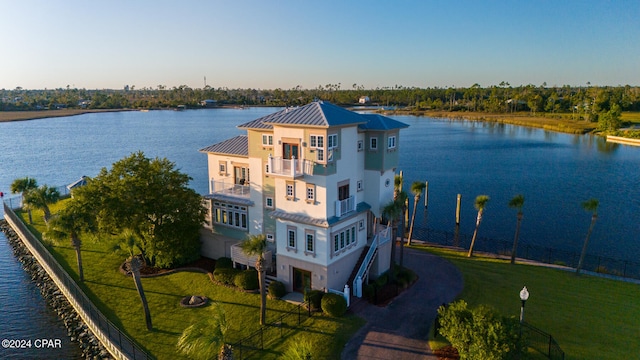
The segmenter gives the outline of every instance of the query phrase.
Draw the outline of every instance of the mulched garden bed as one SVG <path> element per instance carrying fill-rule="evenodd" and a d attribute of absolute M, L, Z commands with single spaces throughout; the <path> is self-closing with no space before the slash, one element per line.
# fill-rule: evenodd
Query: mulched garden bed
<path fill-rule="evenodd" d="M 433 351 L 439 360 L 457 360 L 460 358 L 458 352 L 455 348 L 450 345 L 448 345 L 440 349 L 436 350 Z"/>
<path fill-rule="evenodd" d="M 201 258 L 192 262 L 176 268 L 172 269 L 163 269 L 147 266 L 143 266 L 140 271 L 141 277 L 151 277 L 155 276 L 166 275 L 179 271 L 188 271 L 192 270 L 205 272 L 208 273 L 214 272 L 216 260 L 204 257 Z M 120 267 L 121 271 L 128 276 L 130 276 L 130 272 L 128 263 L 124 262 Z"/>

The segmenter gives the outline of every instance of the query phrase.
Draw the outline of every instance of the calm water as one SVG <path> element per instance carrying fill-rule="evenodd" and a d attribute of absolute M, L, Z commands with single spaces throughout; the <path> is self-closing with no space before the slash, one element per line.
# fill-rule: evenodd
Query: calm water
<path fill-rule="evenodd" d="M 548 246 L 579 252 L 592 216 L 581 208 L 580 203 L 592 197 L 600 200 L 599 217 L 591 239 L 588 253 L 632 260 L 640 258 L 640 148 L 606 143 L 597 137 L 561 134 L 515 126 L 411 117 L 395 117 L 411 126 L 401 132 L 400 149 L 401 153 L 400 168 L 404 171 L 406 188 L 414 181 L 429 181 L 429 205 L 427 215 L 421 205 L 417 214 L 418 226 L 450 231 L 454 230 L 456 193 L 463 194 L 461 233 L 473 233 L 476 213 L 472 203 L 478 194 L 491 196 L 480 231 L 482 237 L 511 240 L 514 232 L 516 211 L 507 207 L 508 200 L 520 193 L 526 197 L 521 234 L 521 243 Z M 193 178 L 190 186 L 203 195 L 208 191 L 206 155 L 199 153 L 198 149 L 243 133 L 237 125 L 273 112 L 277 108 L 252 108 L 243 110 L 226 109 L 182 111 L 118 112 L 0 124 L 0 191 L 9 192 L 9 185 L 16 178 L 27 176 L 36 178 L 40 184 L 59 185 L 73 182 L 83 175 L 94 176 L 102 168 L 140 149 L 149 157 L 166 157 Z M 0 320 L 0 337 L 6 337 L 13 322 L 19 320 L 43 329 L 39 320 L 28 320 L 34 311 L 24 310 L 21 316 L 6 314 L 16 303 L 3 299 Z M 20 275 L 0 276 L 0 288 L 4 289 Z M 15 261 L 7 248 L 0 248 L 0 261 Z M 37 309 L 45 307 L 36 299 L 32 302 Z M 23 291 L 30 285 L 22 284 L 15 292 Z M 2 291 L 12 299 L 15 294 Z"/>

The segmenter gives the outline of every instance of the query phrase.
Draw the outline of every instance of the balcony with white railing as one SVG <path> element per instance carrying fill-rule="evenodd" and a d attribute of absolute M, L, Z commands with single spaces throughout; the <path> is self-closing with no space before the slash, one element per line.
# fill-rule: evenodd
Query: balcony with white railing
<path fill-rule="evenodd" d="M 241 184 L 236 184 L 232 181 L 216 181 L 212 180 L 210 183 L 210 194 L 217 194 L 247 198 L 251 197 L 250 196 L 250 187 L 248 182 Z"/>
<path fill-rule="evenodd" d="M 267 175 L 276 175 L 294 178 L 300 177 L 305 175 L 313 175 L 313 162 L 308 160 L 292 158 L 287 160 L 286 158 L 269 156 L 267 160 Z"/>
<path fill-rule="evenodd" d="M 337 200 L 335 203 L 335 215 L 336 217 L 340 217 L 356 210 L 356 201 L 355 196 L 351 196 L 343 200 Z"/>

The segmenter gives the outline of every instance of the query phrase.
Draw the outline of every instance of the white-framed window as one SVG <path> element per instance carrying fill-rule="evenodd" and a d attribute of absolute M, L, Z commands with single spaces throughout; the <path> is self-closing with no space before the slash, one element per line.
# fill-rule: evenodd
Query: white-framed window
<path fill-rule="evenodd" d="M 295 189 L 294 182 L 292 181 L 287 181 L 286 184 L 286 197 L 289 201 L 290 200 L 294 199 L 295 195 Z"/>
<path fill-rule="evenodd" d="M 271 209 L 274 208 L 274 201 L 273 197 L 266 197 L 265 202 L 266 207 Z"/>
<path fill-rule="evenodd" d="M 363 182 L 362 180 L 358 180 L 357 183 L 357 191 L 362 191 L 363 189 Z"/>
<path fill-rule="evenodd" d="M 338 135 L 336 134 L 329 134 L 327 138 L 327 148 L 330 149 L 337 148 L 338 146 Z"/>
<path fill-rule="evenodd" d="M 370 140 L 370 150 L 377 150 L 377 142 L 378 138 L 376 137 L 371 137 Z"/>
<path fill-rule="evenodd" d="M 216 224 L 240 229 L 247 230 L 248 226 L 248 211 L 246 206 L 231 204 L 215 201 L 213 204 L 213 222 Z"/>
<path fill-rule="evenodd" d="M 274 234 L 271 233 L 267 233 L 266 236 L 266 241 L 269 242 L 273 243 L 275 240 Z"/>
<path fill-rule="evenodd" d="M 315 200 L 315 185 L 313 184 L 306 184 L 306 201 L 309 202 L 314 202 Z"/>
<path fill-rule="evenodd" d="M 323 163 L 325 162 L 325 156 L 324 139 L 324 135 L 310 135 L 309 147 L 313 149 L 316 153 L 316 161 Z"/>
<path fill-rule="evenodd" d="M 363 140 L 358 140 L 357 145 L 357 151 L 363 151 L 364 147 Z"/>
<path fill-rule="evenodd" d="M 222 175 L 226 175 L 226 161 L 219 161 L 219 174 Z"/>
<path fill-rule="evenodd" d="M 315 231 L 313 230 L 305 229 L 305 253 L 309 254 L 310 252 L 311 254 L 315 253 Z"/>
<path fill-rule="evenodd" d="M 396 147 L 396 136 L 389 136 L 388 139 L 388 149 L 395 149 Z"/>
<path fill-rule="evenodd" d="M 332 256 L 335 256 L 342 252 L 346 249 L 353 245 L 357 243 L 356 228 L 356 223 L 340 230 L 332 234 L 333 243 L 332 250 Z"/>
<path fill-rule="evenodd" d="M 265 146 L 273 146 L 273 135 L 267 134 L 262 134 L 262 145 Z"/>
<path fill-rule="evenodd" d="M 287 248 L 295 250 L 297 248 L 296 237 L 297 230 L 296 227 L 291 226 L 287 226 Z"/>
<path fill-rule="evenodd" d="M 359 223 L 359 230 L 364 230 L 364 220 L 360 220 Z"/>

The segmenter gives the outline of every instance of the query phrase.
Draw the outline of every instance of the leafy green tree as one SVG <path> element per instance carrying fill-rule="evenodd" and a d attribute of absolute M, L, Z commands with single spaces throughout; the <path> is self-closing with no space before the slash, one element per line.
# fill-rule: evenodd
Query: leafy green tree
<path fill-rule="evenodd" d="M 503 317 L 490 307 L 482 305 L 472 309 L 468 308 L 467 303 L 462 299 L 446 306 L 442 306 L 438 309 L 439 323 L 439 332 L 457 349 L 461 360 L 470 359 L 495 360 L 508 359 L 515 359 L 523 353 L 524 343 L 520 335 L 520 325 L 517 319 Z"/>
<path fill-rule="evenodd" d="M 524 205 L 525 200 L 523 195 L 519 194 L 512 198 L 509 203 L 509 207 L 518 209 L 517 216 L 517 222 L 514 240 L 513 248 L 511 254 L 511 264 L 515 263 L 519 234 L 521 224 L 523 216 L 522 209 Z"/>
<path fill-rule="evenodd" d="M 426 185 L 424 182 L 416 181 L 412 183 L 411 190 L 414 196 L 414 200 L 412 216 L 410 224 L 410 228 L 408 238 L 408 244 L 410 247 L 412 239 L 415 221 L 415 217 L 417 210 L 417 205 L 420 200 L 422 193 L 426 189 Z"/>
<path fill-rule="evenodd" d="M 45 223 L 49 223 L 48 222 L 51 216 L 49 205 L 57 202 L 60 198 L 60 194 L 58 190 L 54 187 L 50 187 L 46 185 L 43 185 L 37 188 L 29 190 L 25 193 L 23 193 L 24 203 L 30 208 L 41 209 L 43 212 L 43 216 Z"/>
<path fill-rule="evenodd" d="M 592 213 L 591 221 L 589 229 L 584 242 L 579 261 L 578 265 L 575 272 L 579 275 L 582 268 L 588 245 L 591 234 L 598 216 L 597 213 L 597 209 L 599 205 L 599 200 L 592 198 L 582 203 L 582 207 L 587 211 Z"/>
<path fill-rule="evenodd" d="M 198 359 L 207 360 L 217 358 L 219 360 L 232 360 L 233 356 L 231 347 L 225 343 L 227 333 L 229 326 L 226 318 L 226 314 L 222 308 L 218 303 L 213 303 L 211 307 L 212 314 L 202 317 L 201 320 L 191 325 L 184 330 L 179 339 L 177 345 L 178 351 L 192 359 Z"/>
<path fill-rule="evenodd" d="M 141 252 L 148 264 L 166 268 L 180 265 L 199 258 L 200 254 L 199 231 L 205 219 L 206 209 L 202 204 L 201 196 L 187 186 L 191 178 L 175 169 L 175 164 L 166 159 L 149 159 L 140 151 L 113 164 L 111 170 L 103 168 L 97 177 L 90 180 L 85 187 L 79 189 L 73 196 L 83 196 L 96 202 L 100 210 L 97 216 L 101 231 L 109 234 L 120 233 L 125 229 L 133 231 L 139 240 Z"/>
<path fill-rule="evenodd" d="M 247 240 L 243 241 L 240 245 L 243 252 L 249 256 L 257 256 L 255 267 L 259 277 L 259 284 L 261 300 L 260 325 L 266 325 L 266 289 L 265 280 L 266 274 L 264 253 L 267 247 L 266 241 L 266 237 L 263 233 L 258 235 L 250 235 Z"/>
<path fill-rule="evenodd" d="M 476 240 L 479 227 L 482 220 L 484 210 L 490 198 L 486 195 L 480 195 L 475 198 L 474 206 L 478 212 L 477 217 L 476 224 L 469 251 L 467 256 L 471 258 L 473 254 L 473 250 Z"/>
<path fill-rule="evenodd" d="M 24 199 L 25 193 L 38 187 L 36 179 L 28 177 L 23 177 L 25 178 L 20 178 L 16 179 L 11 183 L 10 188 L 11 193 L 15 194 L 20 193 L 22 194 L 22 201 L 24 207 Z M 30 206 L 26 206 L 28 212 L 29 222 L 31 224 L 33 224 L 32 214 Z"/>
<path fill-rule="evenodd" d="M 598 119 L 598 129 L 602 131 L 614 131 L 620 128 L 622 124 L 621 117 L 621 109 L 619 105 L 613 104 L 610 110 L 599 114 Z"/>
<path fill-rule="evenodd" d="M 391 223 L 392 230 L 391 237 L 391 243 L 390 268 L 389 274 L 392 281 L 394 276 L 395 260 L 395 251 L 398 228 L 397 224 L 399 220 L 402 215 L 402 205 L 397 201 L 392 200 L 387 204 L 383 207 L 382 212 L 383 216 Z"/>
<path fill-rule="evenodd" d="M 74 198 L 67 202 L 66 207 L 56 214 L 47 225 L 47 229 L 43 235 L 44 238 L 56 242 L 61 242 L 70 239 L 76 254 L 79 278 L 82 283 L 84 280 L 83 267 L 81 252 L 81 247 L 82 243 L 80 238 L 81 234 L 90 234 L 96 231 L 95 217 L 91 210 L 91 208 L 79 200 Z"/>

